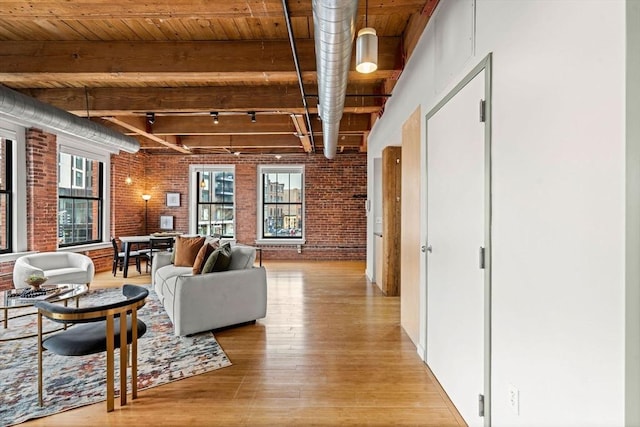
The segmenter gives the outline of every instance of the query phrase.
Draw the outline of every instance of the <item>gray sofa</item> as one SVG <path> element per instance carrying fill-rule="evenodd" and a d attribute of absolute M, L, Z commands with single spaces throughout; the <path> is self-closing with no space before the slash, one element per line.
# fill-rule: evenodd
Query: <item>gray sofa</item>
<path fill-rule="evenodd" d="M 191 267 L 177 267 L 171 264 L 171 253 L 162 252 L 155 255 L 152 268 L 152 279 L 153 285 L 174 326 L 174 334 L 182 336 L 257 320 L 266 316 L 267 291 L 265 267 L 253 267 L 257 252 L 253 247 L 238 245 L 233 247 L 229 270 L 225 271 L 194 275 Z"/>

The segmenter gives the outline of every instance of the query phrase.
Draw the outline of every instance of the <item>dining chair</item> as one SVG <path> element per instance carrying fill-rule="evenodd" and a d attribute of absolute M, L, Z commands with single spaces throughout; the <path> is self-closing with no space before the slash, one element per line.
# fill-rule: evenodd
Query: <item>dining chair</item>
<path fill-rule="evenodd" d="M 37 325 L 38 331 L 38 391 L 39 405 L 43 407 L 43 351 L 48 350 L 61 356 L 82 356 L 106 351 L 106 362 L 107 412 L 114 411 L 115 377 L 114 358 L 115 348 L 120 348 L 120 405 L 125 406 L 127 399 L 127 363 L 130 359 L 132 399 L 137 399 L 137 364 L 138 338 L 143 336 L 147 329 L 146 324 L 137 318 L 137 310 L 144 306 L 149 289 L 141 286 L 124 284 L 122 288 L 122 294 L 127 299 L 103 305 L 79 308 L 73 308 L 44 301 L 35 302 L 34 306 L 38 309 Z M 66 326 L 75 325 L 63 331 L 46 337 L 43 333 L 43 316 Z M 128 359 L 129 350 L 131 354 Z"/>
<path fill-rule="evenodd" d="M 113 250 L 112 273 L 115 277 L 118 269 L 122 270 L 124 264 L 125 252 L 119 249 L 117 239 L 113 238 L 111 239 Z M 135 261 L 136 269 L 141 274 L 141 266 L 140 262 L 141 256 L 141 251 L 135 251 L 130 251 L 129 258 L 129 264 L 133 260 Z"/>
<path fill-rule="evenodd" d="M 151 237 L 150 242 L 149 249 L 140 251 L 141 253 L 141 257 L 146 258 L 147 263 L 146 266 L 146 271 L 148 272 L 153 262 L 153 258 L 158 252 L 165 251 L 173 251 L 174 239 L 173 237 Z"/>

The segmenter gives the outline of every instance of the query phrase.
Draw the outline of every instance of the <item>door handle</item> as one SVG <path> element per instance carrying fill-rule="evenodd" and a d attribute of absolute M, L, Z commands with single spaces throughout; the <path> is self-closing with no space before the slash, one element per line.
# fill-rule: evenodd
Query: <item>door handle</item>
<path fill-rule="evenodd" d="M 432 247 L 431 245 L 427 246 L 426 245 L 422 245 L 421 248 L 421 252 L 425 253 L 426 252 L 432 253 Z"/>

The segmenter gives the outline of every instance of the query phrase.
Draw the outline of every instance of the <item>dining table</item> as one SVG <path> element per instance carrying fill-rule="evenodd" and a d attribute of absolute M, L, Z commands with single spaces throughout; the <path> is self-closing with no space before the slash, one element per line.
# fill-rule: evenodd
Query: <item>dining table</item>
<path fill-rule="evenodd" d="M 123 267 L 123 278 L 127 278 L 128 274 L 129 260 L 132 246 L 137 245 L 145 245 L 147 248 L 150 244 L 152 239 L 157 238 L 161 238 L 174 237 L 179 234 L 164 234 L 160 235 L 148 235 L 126 236 L 120 236 L 119 238 L 123 245 L 124 258 Z"/>

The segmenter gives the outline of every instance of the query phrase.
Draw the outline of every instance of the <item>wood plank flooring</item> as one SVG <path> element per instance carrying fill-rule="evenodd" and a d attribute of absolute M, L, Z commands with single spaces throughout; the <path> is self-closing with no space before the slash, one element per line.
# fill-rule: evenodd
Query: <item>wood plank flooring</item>
<path fill-rule="evenodd" d="M 268 274 L 268 316 L 256 324 L 216 332 L 216 337 L 232 362 L 233 366 L 140 392 L 137 400 L 107 415 L 104 402 L 26 423 L 33 426 L 142 425 L 281 426 L 392 425 L 457 426 L 465 424 L 430 372 L 418 357 L 415 347 L 399 325 L 399 297 L 384 297 L 376 286 L 366 280 L 363 262 L 265 262 Z M 150 283 L 150 274 L 137 275 L 134 268 L 128 279 L 115 278 L 108 272 L 98 274 L 92 287 L 113 287 L 128 283 Z"/>

